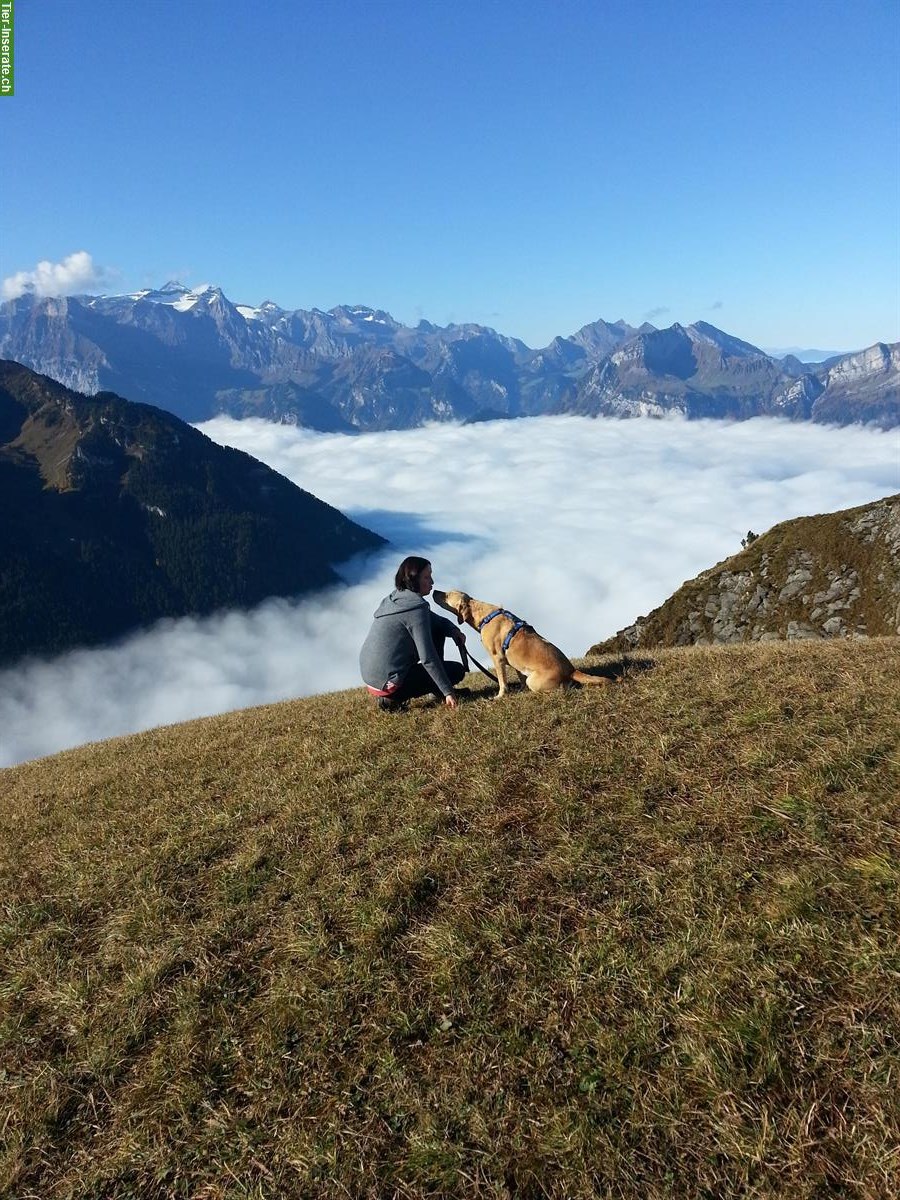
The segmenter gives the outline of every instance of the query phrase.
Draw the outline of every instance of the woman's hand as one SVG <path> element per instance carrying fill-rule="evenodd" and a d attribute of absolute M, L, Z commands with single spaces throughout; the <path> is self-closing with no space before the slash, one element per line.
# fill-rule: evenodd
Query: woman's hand
<path fill-rule="evenodd" d="M 455 694 L 451 693 L 445 697 L 444 703 L 446 707 L 454 710 L 458 708 L 458 700 Z"/>

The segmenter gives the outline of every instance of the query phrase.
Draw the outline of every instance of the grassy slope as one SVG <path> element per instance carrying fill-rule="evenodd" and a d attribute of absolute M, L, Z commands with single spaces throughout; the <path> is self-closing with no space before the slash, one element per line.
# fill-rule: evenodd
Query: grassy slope
<path fill-rule="evenodd" d="M 672 650 L 634 664 L 619 687 L 462 705 L 457 713 L 421 706 L 398 718 L 376 713 L 360 690 L 278 705 L 120 739 L 0 773 L 0 1112 L 0 1194 L 20 1197 L 545 1196 L 564 1197 L 888 1197 L 900 1188 L 900 859 L 898 855 L 900 641 Z"/>

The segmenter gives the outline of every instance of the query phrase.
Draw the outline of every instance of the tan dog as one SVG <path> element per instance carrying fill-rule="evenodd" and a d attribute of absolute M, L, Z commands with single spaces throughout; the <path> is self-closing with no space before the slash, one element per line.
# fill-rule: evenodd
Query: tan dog
<path fill-rule="evenodd" d="M 575 668 L 562 651 L 542 637 L 531 627 L 500 607 L 473 598 L 464 592 L 455 590 L 444 592 L 435 590 L 432 597 L 438 605 L 456 616 L 460 624 L 467 623 L 480 633 L 483 644 L 490 654 L 495 667 L 499 688 L 497 700 L 507 691 L 506 664 L 511 665 L 532 691 L 549 691 L 574 681 L 582 684 L 597 685 L 608 683 L 606 678 L 587 674 Z"/>

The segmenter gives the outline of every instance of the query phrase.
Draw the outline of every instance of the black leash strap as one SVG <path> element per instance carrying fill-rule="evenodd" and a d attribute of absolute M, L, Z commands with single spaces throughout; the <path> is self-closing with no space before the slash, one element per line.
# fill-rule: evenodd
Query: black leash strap
<path fill-rule="evenodd" d="M 460 649 L 462 663 L 468 670 L 468 664 L 469 660 L 485 675 L 499 685 L 497 677 L 470 654 L 466 646 L 461 646 Z"/>

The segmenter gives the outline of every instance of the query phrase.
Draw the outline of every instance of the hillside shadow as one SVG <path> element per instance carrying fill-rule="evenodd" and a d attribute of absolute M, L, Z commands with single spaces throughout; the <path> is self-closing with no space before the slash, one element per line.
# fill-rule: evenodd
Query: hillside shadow
<path fill-rule="evenodd" d="M 619 672 L 619 677 L 637 674 L 654 669 L 656 665 L 656 661 L 649 657 L 632 657 L 626 653 L 621 656 L 620 662 L 614 665 Z"/>
<path fill-rule="evenodd" d="M 579 668 L 584 674 L 607 679 L 614 682 L 621 682 L 632 676 L 653 669 L 657 664 L 652 658 L 646 657 L 635 658 L 625 653 L 615 660 L 598 666 L 588 667 L 583 666 Z"/>
<path fill-rule="evenodd" d="M 352 585 L 363 583 L 371 577 L 384 573 L 385 561 L 389 563 L 396 558 L 400 546 L 414 547 L 414 552 L 430 556 L 436 547 L 452 543 L 466 544 L 471 550 L 473 557 L 483 554 L 489 545 L 488 541 L 478 535 L 437 528 L 428 523 L 427 519 L 419 514 L 378 509 L 360 509 L 345 509 L 345 515 L 353 521 L 386 539 L 387 544 L 372 551 L 366 551 L 338 564 L 332 564 L 344 583 Z"/>
<path fill-rule="evenodd" d="M 474 544 L 484 540 L 476 534 L 461 533 L 457 530 L 447 530 L 436 528 L 419 514 L 379 509 L 359 509 L 345 509 L 345 514 L 351 519 L 387 539 L 392 545 L 417 543 L 425 547 L 442 543 L 465 543 Z"/>

